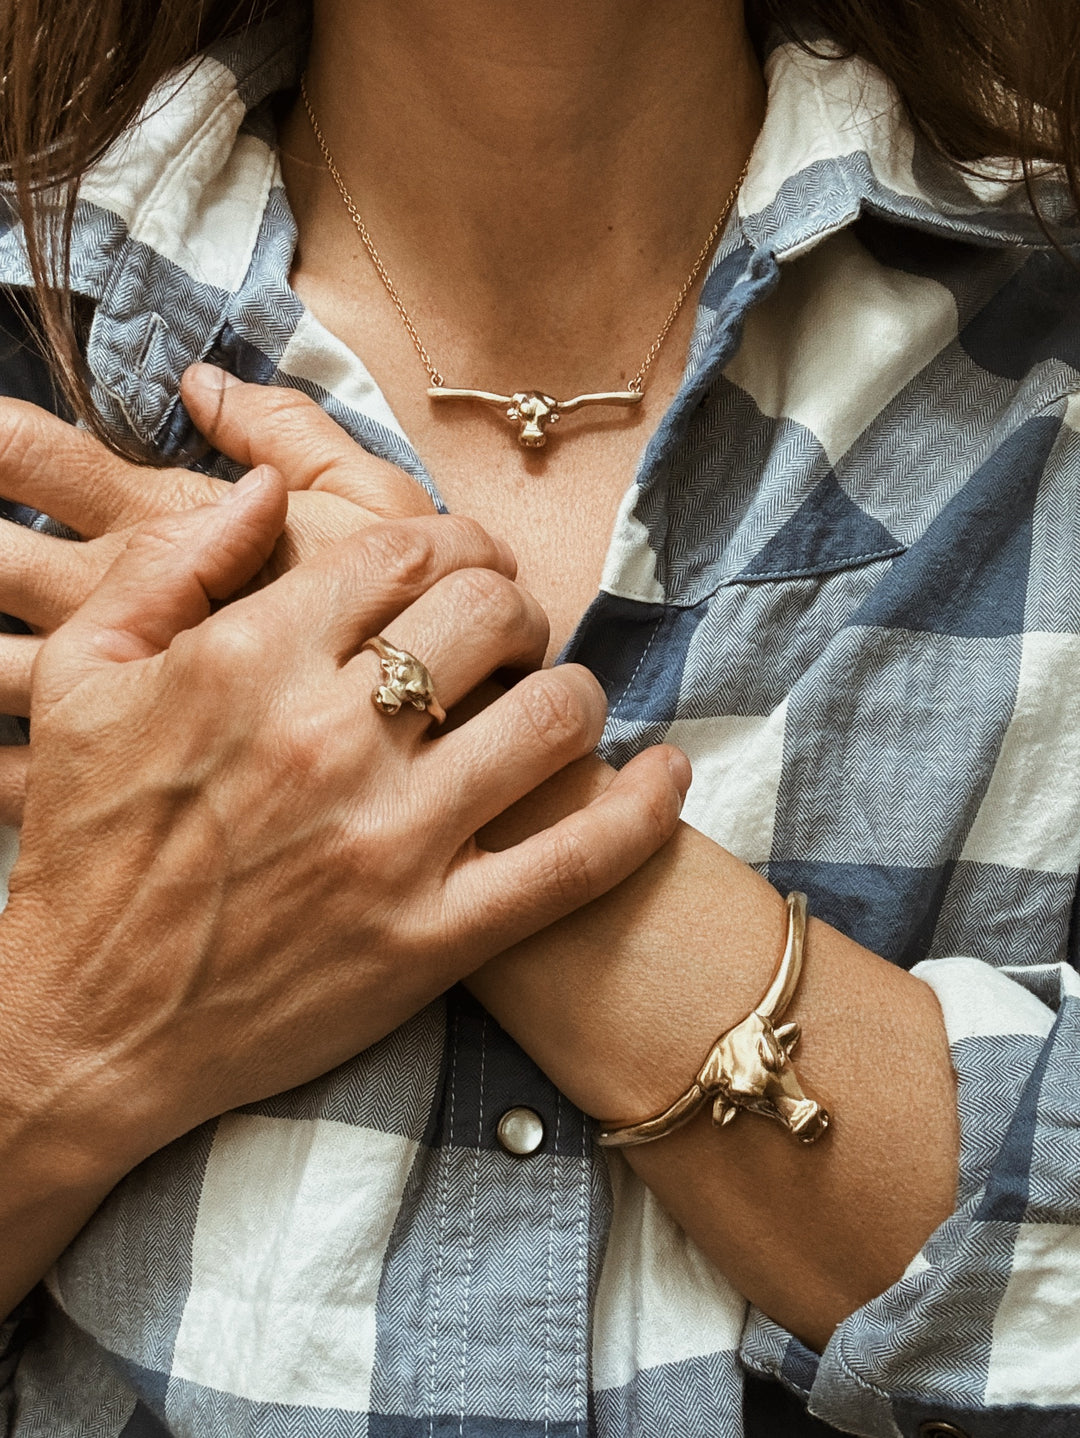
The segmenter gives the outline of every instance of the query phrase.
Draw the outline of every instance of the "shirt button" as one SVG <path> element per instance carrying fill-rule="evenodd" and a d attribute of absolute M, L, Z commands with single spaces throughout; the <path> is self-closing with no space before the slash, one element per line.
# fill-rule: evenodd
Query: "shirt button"
<path fill-rule="evenodd" d="M 939 1420 L 929 1420 L 921 1424 L 919 1431 L 920 1438 L 969 1438 L 968 1434 L 962 1429 L 951 1423 Z"/>
<path fill-rule="evenodd" d="M 496 1130 L 499 1143 L 510 1154 L 523 1157 L 533 1154 L 543 1143 L 545 1132 L 543 1121 L 535 1111 L 527 1107 L 515 1107 L 505 1112 L 500 1119 Z"/>

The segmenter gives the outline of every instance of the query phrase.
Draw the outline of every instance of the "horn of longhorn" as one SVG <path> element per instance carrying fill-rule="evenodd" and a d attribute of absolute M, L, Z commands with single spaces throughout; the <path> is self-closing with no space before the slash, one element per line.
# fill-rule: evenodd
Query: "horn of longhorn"
<path fill-rule="evenodd" d="M 592 404 L 615 405 L 634 405 L 642 401 L 644 391 L 636 390 L 605 392 L 584 394 L 560 402 L 558 407 L 561 412 L 570 412 Z"/>
<path fill-rule="evenodd" d="M 797 960 L 802 955 L 807 915 L 807 900 L 805 894 L 795 892 L 788 896 L 791 920 L 786 945 L 775 975 L 765 995 L 756 1007 L 756 1013 L 774 1023 L 783 1015 L 793 998 L 799 981 L 801 965 Z"/>
<path fill-rule="evenodd" d="M 485 391 L 466 389 L 455 389 L 442 386 L 433 386 L 428 389 L 428 396 L 433 399 L 471 399 L 497 406 L 504 407 L 513 403 L 513 397 Z"/>

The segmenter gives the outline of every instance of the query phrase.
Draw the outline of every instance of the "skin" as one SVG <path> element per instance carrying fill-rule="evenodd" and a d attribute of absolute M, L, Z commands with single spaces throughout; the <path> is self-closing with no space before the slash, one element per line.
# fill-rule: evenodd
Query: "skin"
<path fill-rule="evenodd" d="M 544 11 L 544 44 L 536 44 L 534 13 L 493 0 L 415 1 L 405 14 L 389 0 L 317 2 L 308 91 L 349 186 L 448 383 L 510 389 L 539 383 L 557 395 L 626 383 L 650 344 L 761 127 L 763 80 L 736 1 L 557 3 Z M 940 1011 L 930 989 L 816 922 L 794 1017 L 804 1021 L 798 1068 L 842 1116 L 828 1142 L 806 1151 L 768 1124 L 743 1118 L 719 1140 L 704 1117 L 678 1136 L 626 1154 L 663 1203 L 744 1293 L 819 1349 L 840 1320 L 893 1282 L 954 1202 L 958 1146 L 954 1083 Z M 473 990 L 561 1087 L 590 1114 L 633 1119 L 659 1111 L 685 1088 L 718 1033 L 744 1016 L 766 988 L 783 941 L 782 900 L 766 882 L 709 840 L 682 825 L 672 843 L 620 891 L 473 976 Z M 641 407 L 596 420 L 569 419 L 545 450 L 525 456 L 497 414 L 427 402 L 418 359 L 357 238 L 298 108 L 283 130 L 283 164 L 301 235 L 292 281 L 303 299 L 369 365 L 453 510 L 474 515 L 512 544 L 525 582 L 551 618 L 550 657 L 560 649 L 595 593 L 618 504 L 680 379 L 693 316 L 688 304 L 658 358 Z M 611 773 L 595 761 L 522 808 L 488 842 L 523 831 L 573 796 L 599 791 Z M 761 1193 L 794 1193 L 800 1204 L 761 1203 Z"/>
<path fill-rule="evenodd" d="M 662 6 L 601 0 L 587 8 L 558 3 L 545 11 L 545 46 L 534 44 L 535 17 L 487 0 L 446 7 L 419 0 L 404 14 L 386 0 L 318 3 L 309 85 L 332 150 L 351 159 L 345 174 L 449 384 L 543 385 L 556 394 L 624 382 L 648 346 L 760 124 L 762 86 L 734 4 Z M 804 1025 L 798 1070 L 838 1117 L 829 1138 L 807 1151 L 771 1125 L 745 1117 L 717 1136 L 704 1117 L 673 1137 L 626 1155 L 661 1201 L 743 1293 L 818 1349 L 842 1319 L 893 1282 L 954 1203 L 958 1144 L 953 1073 L 938 1003 L 927 986 L 816 921 L 810 927 L 805 975 L 790 1016 Z M 669 843 L 616 889 L 493 959 L 470 979 L 473 990 L 573 1100 L 598 1117 L 633 1120 L 659 1110 L 686 1086 L 717 1034 L 743 1016 L 766 989 L 783 939 L 783 901 L 760 876 L 703 836 L 681 825 Z M 284 126 L 285 175 L 301 233 L 293 282 L 310 307 L 365 358 L 452 506 L 509 539 L 525 582 L 552 621 L 547 653 L 560 646 L 594 592 L 615 510 L 644 443 L 676 386 L 690 326 L 688 309 L 660 355 L 642 407 L 611 422 L 571 420 L 542 458 L 523 456 L 495 416 L 427 405 L 423 372 L 315 154 L 305 121 L 295 111 Z M 485 847 L 511 845 L 614 786 L 613 772 L 591 758 L 572 765 L 482 831 Z M 264 459 L 265 425 L 254 421 L 247 392 L 202 393 L 194 376 L 184 391 L 198 423 L 217 445 L 247 464 Z M 300 435 L 310 426 L 335 470 L 387 476 L 293 400 L 280 422 L 298 466 L 279 461 L 293 488 L 303 490 Z M 114 462 L 115 510 L 83 533 L 123 527 L 134 484 Z M 77 471 L 40 460 L 15 497 L 39 504 L 46 469 L 79 488 Z M 9 692 L 17 699 L 19 663 L 5 645 Z M 565 513 L 575 512 L 574 548 L 564 547 Z M 90 578 L 88 569 L 65 592 L 76 603 Z M 440 235 L 438 262 L 424 250 L 429 234 Z M 55 458 L 57 437 L 38 447 Z M 18 803 L 18 774 L 6 786 Z"/>
<path fill-rule="evenodd" d="M 513 582 L 513 556 L 472 521 L 432 516 L 366 526 L 269 585 L 210 616 L 210 609 L 264 571 L 286 522 L 287 496 L 281 476 L 264 465 L 221 502 L 138 526 L 90 598 L 42 646 L 34 663 L 33 732 L 20 852 L 0 930 L 5 1103 L 0 1119 L 0 1308 L 7 1312 L 40 1276 L 117 1180 L 148 1154 L 210 1116 L 315 1077 L 388 1032 L 479 962 L 622 879 L 670 835 L 688 775 L 682 757 L 655 749 L 601 799 L 502 855 L 481 848 L 475 834 L 508 804 L 593 747 L 604 723 L 603 694 L 586 670 L 537 671 L 452 733 L 430 740 L 428 716 L 409 710 L 389 725 L 369 702 L 379 663 L 359 646 L 373 632 L 432 656 L 451 704 L 502 665 L 535 664 L 547 644 L 547 623 L 536 602 Z M 464 644 L 446 622 L 447 614 L 472 615 Z"/>
<path fill-rule="evenodd" d="M 715 0 L 605 0 L 580 6 L 564 0 L 544 9 L 541 41 L 535 11 L 490 0 L 447 6 L 427 0 L 403 8 L 387 0 L 319 0 L 308 72 L 310 97 L 373 236 L 447 383 L 506 391 L 536 387 L 560 396 L 624 386 L 647 353 L 752 147 L 764 110 L 764 83 L 742 25 L 741 5 Z M 558 652 L 597 589 L 616 509 L 634 475 L 642 449 L 678 387 L 694 316 L 691 298 L 652 368 L 641 406 L 575 414 L 542 451 L 522 451 L 503 417 L 480 406 L 430 403 L 423 368 L 327 174 L 302 108 L 295 109 L 282 128 L 283 170 L 301 234 L 291 282 L 315 314 L 365 360 L 454 512 L 473 514 L 514 548 L 522 582 L 537 596 L 551 622 L 550 656 Z M 574 544 L 565 543 L 565 515 L 573 512 Z"/>

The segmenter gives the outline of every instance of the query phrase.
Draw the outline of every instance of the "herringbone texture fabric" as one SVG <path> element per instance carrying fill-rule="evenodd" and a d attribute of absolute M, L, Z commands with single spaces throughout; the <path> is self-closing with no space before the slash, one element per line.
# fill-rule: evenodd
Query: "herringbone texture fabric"
<path fill-rule="evenodd" d="M 694 757 L 688 819 L 786 888 L 806 889 L 815 913 L 936 988 L 953 1044 L 963 1144 L 959 1206 L 896 1285 L 843 1324 L 821 1359 L 739 1298 L 617 1160 L 600 1159 L 586 1121 L 478 1007 L 457 991 L 319 1082 L 219 1119 L 155 1156 L 116 1189 L 3 1340 L 0 1409 L 14 1438 L 692 1438 L 758 1438 L 782 1411 L 785 1438 L 837 1429 L 894 1438 L 937 1416 L 985 1437 L 1080 1436 L 1080 982 L 1073 968 L 1080 822 L 1080 279 L 1046 243 L 1008 166 L 965 179 L 922 150 L 880 77 L 858 62 L 815 59 L 783 46 L 769 60 L 770 109 L 738 209 L 704 285 L 683 386 L 646 452 L 613 534 L 601 590 L 566 651 L 600 676 L 611 704 L 602 750 L 615 763 L 670 733 Z M 211 55 L 86 182 L 75 237 L 75 286 L 95 307 L 87 357 L 101 414 L 171 456 L 232 479 L 237 470 L 200 444 L 177 397 L 182 370 L 207 356 L 247 380 L 303 388 L 364 445 L 438 492 L 367 370 L 305 310 L 287 282 L 296 236 L 274 153 L 273 96 L 296 82 L 304 40 L 285 11 Z M 525 1103 L 543 1118 L 546 1140 L 531 1158 L 510 1158 L 494 1137 L 500 1114 Z M 0 230 L 0 285 L 29 282 L 20 229 L 10 214 Z M 0 360 L 7 391 L 50 399 L 30 358 L 9 348 Z M 1045 178 L 1043 201 L 1071 244 L 1078 238 L 1057 178 Z M 8 505 L 7 517 L 41 526 L 46 519 Z"/>

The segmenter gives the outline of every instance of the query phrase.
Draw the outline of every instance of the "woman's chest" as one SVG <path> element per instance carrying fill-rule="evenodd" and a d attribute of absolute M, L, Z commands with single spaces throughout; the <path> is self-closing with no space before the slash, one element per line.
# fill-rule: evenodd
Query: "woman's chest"
<path fill-rule="evenodd" d="M 1071 900 L 1079 819 L 1046 776 L 1015 783 L 1008 767 L 1050 746 L 1069 770 L 1073 730 L 1053 717 L 1080 703 L 1073 652 L 1080 619 L 1062 581 L 1061 552 L 1080 542 L 1075 497 L 1059 463 L 1063 406 L 1046 404 L 1052 376 L 1018 380 L 972 354 L 971 323 L 991 309 L 1005 276 L 997 265 L 957 283 L 951 250 L 932 279 L 892 265 L 879 233 L 841 234 L 785 269 L 773 288 L 740 306 L 739 254 L 725 261 L 727 319 L 702 324 L 688 385 L 669 411 L 679 379 L 668 354 L 640 412 L 602 420 L 571 418 L 539 456 L 520 451 L 514 431 L 498 412 L 431 405 L 406 339 L 395 357 L 356 337 L 356 348 L 377 356 L 383 390 L 451 510 L 476 516 L 517 550 L 523 579 L 552 615 L 553 646 L 594 670 L 609 696 L 604 755 L 616 764 L 665 736 L 687 750 L 696 769 L 685 817 L 783 886 L 810 890 L 816 909 L 876 951 L 905 963 L 941 947 L 1005 961 L 1024 949 L 1030 926 L 1015 916 L 1041 912 L 1040 951 L 1059 948 Z M 1023 786 L 1022 812 L 999 799 Z M 1056 630 L 1045 643 L 1029 630 Z"/>
<path fill-rule="evenodd" d="M 622 498 L 632 484 L 644 438 L 639 424 L 628 427 L 598 422 L 573 435 L 570 419 L 541 456 L 523 449 L 502 416 L 461 412 L 440 422 L 415 414 L 410 431 L 449 511 L 478 519 L 489 531 L 508 541 L 518 560 L 518 581 L 536 596 L 550 620 L 549 662 L 560 652 L 598 591 Z"/>
<path fill-rule="evenodd" d="M 449 512 L 473 517 L 510 545 L 518 561 L 518 580 L 537 597 L 551 621 L 549 661 L 561 651 L 599 589 L 609 553 L 618 541 L 621 505 L 634 486 L 644 450 L 680 387 L 693 316 L 682 314 L 649 372 L 640 403 L 629 405 L 592 405 L 558 415 L 558 423 L 541 423 L 542 444 L 533 448 L 521 443 L 522 420 L 508 420 L 507 407 L 463 398 L 435 400 L 429 396 L 429 380 L 408 335 L 370 275 L 361 286 L 342 287 L 336 275 L 298 269 L 290 276 L 295 289 L 352 355 L 359 356 Z M 529 388 L 569 398 L 564 388 L 543 383 L 553 370 L 578 376 L 581 386 L 594 392 L 619 388 L 628 381 L 618 370 L 619 343 L 600 340 L 583 320 L 580 345 L 560 361 L 550 338 L 537 333 L 535 357 L 527 334 L 513 360 L 497 350 L 475 353 L 461 372 L 448 373 L 447 388 L 484 376 L 484 385 L 509 395 Z M 596 374 L 592 385 L 579 377 Z"/>

